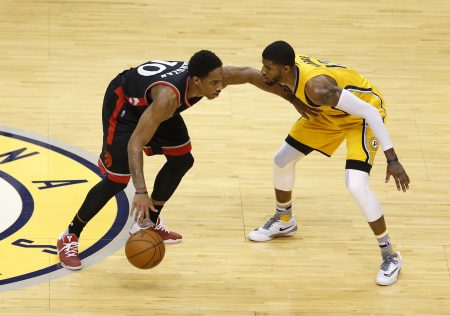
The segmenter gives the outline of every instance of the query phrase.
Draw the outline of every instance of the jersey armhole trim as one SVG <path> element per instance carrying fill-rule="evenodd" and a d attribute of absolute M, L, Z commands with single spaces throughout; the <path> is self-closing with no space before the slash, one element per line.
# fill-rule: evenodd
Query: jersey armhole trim
<path fill-rule="evenodd" d="M 147 92 L 153 87 L 157 85 L 164 85 L 169 87 L 173 89 L 177 96 L 178 102 L 178 109 L 181 105 L 181 96 L 179 90 L 172 84 L 168 82 L 164 81 L 158 81 L 153 83 L 149 86 L 148 87 L 145 92 L 145 98 L 147 101 Z M 149 105 L 151 105 L 150 104 L 146 104 Z M 148 101 L 146 102 L 148 103 Z"/>

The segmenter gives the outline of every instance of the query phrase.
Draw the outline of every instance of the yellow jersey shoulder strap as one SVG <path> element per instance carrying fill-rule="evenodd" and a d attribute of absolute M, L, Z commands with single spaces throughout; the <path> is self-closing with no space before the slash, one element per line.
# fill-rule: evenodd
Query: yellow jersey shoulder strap
<path fill-rule="evenodd" d="M 312 78 L 324 74 L 333 77 L 333 75 L 329 69 L 328 63 L 319 60 L 308 56 L 303 54 L 296 54 L 295 63 L 296 63 L 297 79 L 294 92 L 297 97 L 305 103 L 314 106 L 305 94 L 305 86 L 308 81 Z"/>

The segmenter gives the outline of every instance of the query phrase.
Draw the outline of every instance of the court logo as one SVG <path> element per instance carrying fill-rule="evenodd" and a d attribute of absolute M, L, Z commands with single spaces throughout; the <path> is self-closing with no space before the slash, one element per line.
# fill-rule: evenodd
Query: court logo
<path fill-rule="evenodd" d="M 0 126 L 0 252 L 2 257 L 0 267 L 0 291 L 8 290 L 49 281 L 49 277 L 58 277 L 71 273 L 60 267 L 56 247 L 56 241 L 61 232 L 65 230 L 77 211 L 91 187 L 101 180 L 101 174 L 95 162 L 98 158 L 68 145 L 40 136 Z M 104 258 L 123 247 L 124 241 L 127 237 L 127 223 L 131 188 L 120 193 L 105 206 L 102 210 L 86 227 L 80 239 L 79 250 L 84 266 L 88 266 Z"/>
<path fill-rule="evenodd" d="M 370 144 L 370 146 L 375 152 L 378 148 L 378 142 L 376 138 L 374 137 L 372 137 L 369 142 Z"/>

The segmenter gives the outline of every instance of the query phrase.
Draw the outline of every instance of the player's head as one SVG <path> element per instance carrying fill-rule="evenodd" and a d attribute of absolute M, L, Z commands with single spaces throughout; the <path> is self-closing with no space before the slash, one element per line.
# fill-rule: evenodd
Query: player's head
<path fill-rule="evenodd" d="M 266 84 L 272 85 L 278 82 L 282 81 L 283 76 L 292 69 L 295 65 L 295 54 L 294 50 L 287 42 L 283 41 L 275 41 L 269 45 L 265 48 L 262 54 L 262 60 L 263 66 L 261 72 Z"/>
<path fill-rule="evenodd" d="M 201 50 L 193 55 L 189 61 L 188 68 L 188 72 L 194 85 L 200 90 L 201 94 L 210 99 L 216 98 L 220 93 L 223 87 L 223 72 L 221 60 L 212 52 L 208 50 Z"/>

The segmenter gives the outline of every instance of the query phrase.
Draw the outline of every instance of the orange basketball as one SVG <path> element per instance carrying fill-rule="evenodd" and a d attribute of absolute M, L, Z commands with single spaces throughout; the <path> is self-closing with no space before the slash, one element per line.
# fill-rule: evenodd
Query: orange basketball
<path fill-rule="evenodd" d="M 132 265 L 138 268 L 143 269 L 148 269 L 152 268 L 156 266 L 161 262 L 164 257 L 165 253 L 165 246 L 162 239 L 156 232 L 149 230 L 141 230 L 134 234 L 129 237 L 125 246 L 125 253 L 128 260 Z"/>

